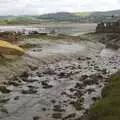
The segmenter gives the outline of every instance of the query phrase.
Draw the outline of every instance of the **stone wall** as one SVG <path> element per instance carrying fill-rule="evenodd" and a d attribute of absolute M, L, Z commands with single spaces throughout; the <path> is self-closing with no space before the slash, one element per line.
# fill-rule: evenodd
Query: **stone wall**
<path fill-rule="evenodd" d="M 97 25 L 96 30 L 97 33 L 105 33 L 103 32 L 108 33 L 120 33 L 120 19 L 119 21 L 113 22 L 102 22 Z"/>

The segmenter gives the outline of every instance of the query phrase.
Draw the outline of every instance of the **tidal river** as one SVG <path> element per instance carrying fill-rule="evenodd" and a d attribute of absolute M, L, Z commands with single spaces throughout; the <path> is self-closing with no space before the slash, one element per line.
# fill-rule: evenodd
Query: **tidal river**
<path fill-rule="evenodd" d="M 101 91 L 105 84 L 107 83 L 109 75 L 110 75 L 120 69 L 120 50 L 115 51 L 110 49 L 106 49 L 104 45 L 100 43 L 96 43 L 88 41 L 81 41 L 77 43 L 71 42 L 67 42 L 63 41 L 55 42 L 48 41 L 35 39 L 28 40 L 27 39 L 24 44 L 36 44 L 36 47 L 29 50 L 25 56 L 22 57 L 25 62 L 27 66 L 28 64 L 29 69 L 21 74 L 23 75 L 18 76 L 19 80 L 15 77 L 11 84 L 7 85 L 7 90 L 8 88 L 11 92 L 7 94 L 1 93 L 0 100 L 0 119 L 3 120 L 57 120 L 55 119 L 62 120 L 81 120 L 88 111 L 93 103 L 94 103 L 101 98 Z"/>
<path fill-rule="evenodd" d="M 96 25 L 97 24 L 74 24 L 70 23 L 72 24 L 64 24 L 60 25 L 62 24 L 54 25 L 55 24 L 51 25 L 47 24 L 43 25 L 45 24 L 41 25 L 37 25 L 25 26 L 21 25 L 17 26 L 19 25 L 9 26 L 0 26 L 0 32 L 9 31 L 19 32 L 24 33 L 22 32 L 26 33 L 34 31 L 37 31 L 39 33 L 44 33 L 42 32 L 50 33 L 54 31 L 59 34 L 60 34 L 75 35 L 73 36 L 79 35 L 81 34 L 95 31 Z"/>

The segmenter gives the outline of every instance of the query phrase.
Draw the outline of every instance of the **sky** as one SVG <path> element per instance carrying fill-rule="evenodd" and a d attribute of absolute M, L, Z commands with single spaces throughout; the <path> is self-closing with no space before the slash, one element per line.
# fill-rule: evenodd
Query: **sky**
<path fill-rule="evenodd" d="M 0 15 L 23 15 L 34 14 L 32 15 L 48 13 L 63 12 L 63 11 L 68 12 L 75 12 L 92 11 L 106 11 L 111 10 L 120 9 L 120 0 L 0 0 Z"/>

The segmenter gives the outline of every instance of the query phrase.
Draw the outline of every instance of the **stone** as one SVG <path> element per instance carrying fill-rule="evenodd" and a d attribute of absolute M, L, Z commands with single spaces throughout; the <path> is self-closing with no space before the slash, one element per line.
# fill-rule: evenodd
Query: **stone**
<path fill-rule="evenodd" d="M 20 83 L 16 81 L 9 81 L 8 84 L 11 85 L 16 86 L 16 87 L 20 85 Z"/>
<path fill-rule="evenodd" d="M 53 107 L 53 111 L 58 112 L 64 112 L 65 110 L 61 108 L 61 105 L 56 105 Z"/>
<path fill-rule="evenodd" d="M 75 88 L 80 89 L 82 89 L 84 85 L 82 84 L 84 83 L 76 83 Z"/>
<path fill-rule="evenodd" d="M 88 78 L 88 75 L 82 75 L 79 80 L 80 81 L 82 81 Z"/>
<path fill-rule="evenodd" d="M 34 115 L 33 120 L 40 120 L 40 117 L 39 116 L 35 116 Z"/>
<path fill-rule="evenodd" d="M 83 100 L 81 99 L 77 99 L 79 100 L 73 101 L 69 104 L 72 104 L 75 108 L 78 112 L 79 111 L 83 109 L 82 104 Z"/>
<path fill-rule="evenodd" d="M 6 94 L 12 92 L 10 90 L 5 87 L 7 86 L 0 86 L 0 90 L 1 92 Z"/>
<path fill-rule="evenodd" d="M 107 74 L 107 69 L 105 67 L 102 71 L 103 74 Z"/>
<path fill-rule="evenodd" d="M 44 70 L 44 74 L 47 74 L 52 75 L 56 74 L 55 71 L 49 68 L 45 71 Z"/>
<path fill-rule="evenodd" d="M 76 116 L 76 113 L 72 113 L 62 119 L 63 120 L 65 120 L 73 118 Z"/>
<path fill-rule="evenodd" d="M 36 94 L 37 92 L 37 90 L 35 89 L 31 89 L 27 90 L 22 90 L 21 93 L 24 94 Z"/>
<path fill-rule="evenodd" d="M 56 102 L 56 100 L 51 100 L 51 103 L 55 104 Z"/>
<path fill-rule="evenodd" d="M 92 99 L 95 103 L 97 100 L 100 100 L 100 97 L 92 97 Z"/>
<path fill-rule="evenodd" d="M 80 91 L 76 91 L 78 92 L 75 92 L 73 96 L 77 97 L 78 98 L 79 98 L 84 94 Z"/>
<path fill-rule="evenodd" d="M 89 76 L 90 78 L 98 80 L 99 79 L 103 79 L 103 76 L 99 74 L 94 74 Z"/>
<path fill-rule="evenodd" d="M 90 93 L 95 92 L 95 89 L 89 88 L 91 89 L 87 89 L 88 94 L 92 94 Z"/>
<path fill-rule="evenodd" d="M 63 118 L 62 117 L 62 114 L 60 113 L 53 113 L 52 116 L 52 118 L 59 119 Z"/>
<path fill-rule="evenodd" d="M 52 88 L 53 86 L 54 85 L 49 85 L 46 81 L 42 81 L 41 83 L 44 89 Z"/>
<path fill-rule="evenodd" d="M 21 78 L 25 78 L 23 77 L 27 78 L 29 75 L 27 71 L 24 71 L 20 76 Z"/>
<path fill-rule="evenodd" d="M 42 108 L 43 111 L 46 111 L 46 108 Z"/>
<path fill-rule="evenodd" d="M 9 98 L 0 98 L 0 103 L 5 103 L 9 101 Z"/>
<path fill-rule="evenodd" d="M 19 96 L 17 96 L 13 99 L 15 100 L 19 100 Z"/>

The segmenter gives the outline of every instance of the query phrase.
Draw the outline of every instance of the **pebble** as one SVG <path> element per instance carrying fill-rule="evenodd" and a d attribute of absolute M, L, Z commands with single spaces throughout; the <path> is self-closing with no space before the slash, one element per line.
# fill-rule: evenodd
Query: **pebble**
<path fill-rule="evenodd" d="M 60 113 L 53 113 L 52 116 L 52 118 L 59 119 L 63 118 L 62 117 L 62 114 Z"/>

